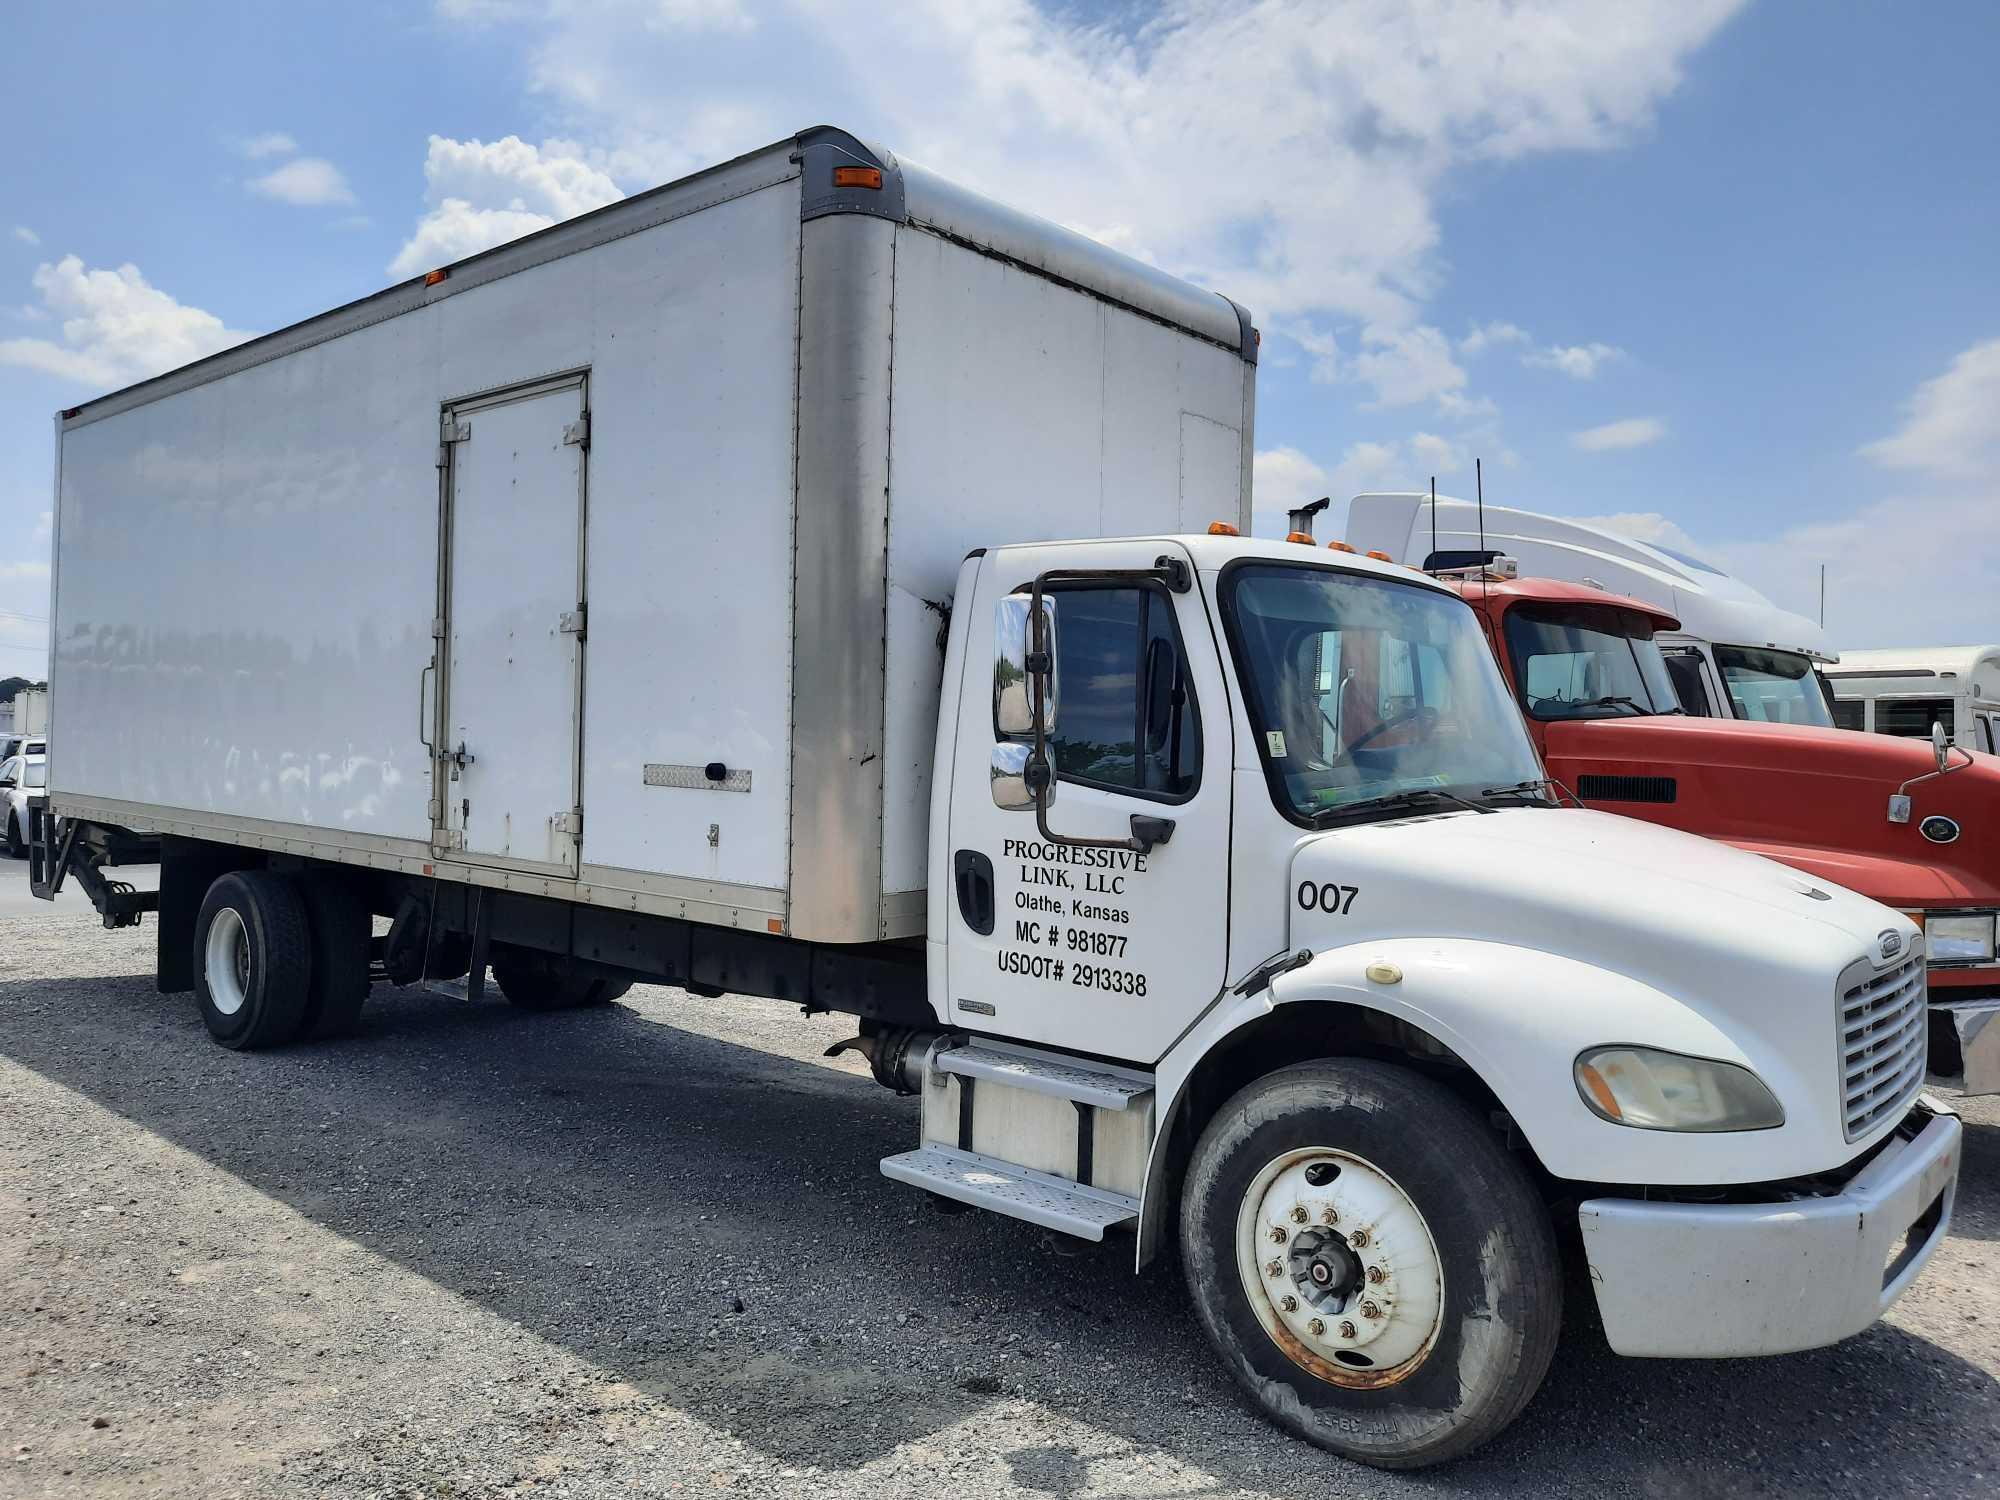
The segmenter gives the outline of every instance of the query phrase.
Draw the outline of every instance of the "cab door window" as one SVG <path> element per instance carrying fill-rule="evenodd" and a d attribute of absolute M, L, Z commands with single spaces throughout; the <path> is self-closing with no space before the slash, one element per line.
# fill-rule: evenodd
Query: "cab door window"
<path fill-rule="evenodd" d="M 1149 588 L 1085 589 L 1054 590 L 1058 608 L 1056 654 L 1061 691 L 1056 732 L 1049 737 L 1054 766 L 1059 779 L 1160 800 L 1179 801 L 1192 795 L 1199 782 L 1202 749 L 1199 717 L 1170 600 L 1163 592 Z"/>

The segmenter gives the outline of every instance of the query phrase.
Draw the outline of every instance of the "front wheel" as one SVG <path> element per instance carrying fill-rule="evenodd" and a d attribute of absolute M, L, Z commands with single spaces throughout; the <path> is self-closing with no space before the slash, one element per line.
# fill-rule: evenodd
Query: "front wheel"
<path fill-rule="evenodd" d="M 1194 1149 L 1180 1211 L 1183 1262 L 1201 1321 L 1233 1374 L 1268 1418 L 1321 1447 L 1382 1468 L 1417 1468 L 1456 1458 L 1501 1431 L 1525 1408 L 1547 1371 L 1560 1326 L 1561 1275 L 1549 1219 L 1527 1175 L 1464 1103 L 1440 1085 L 1402 1068 L 1365 1060 L 1339 1060 L 1286 1068 L 1248 1085 L 1218 1111 Z"/>

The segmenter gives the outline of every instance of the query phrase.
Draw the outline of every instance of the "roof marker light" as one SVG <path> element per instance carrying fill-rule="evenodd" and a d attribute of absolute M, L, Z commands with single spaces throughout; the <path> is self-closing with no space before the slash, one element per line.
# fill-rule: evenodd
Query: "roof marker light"
<path fill-rule="evenodd" d="M 1372 559 L 1390 563 L 1395 562 L 1394 558 L 1384 551 L 1370 549 L 1365 555 Z"/>
<path fill-rule="evenodd" d="M 422 283 L 427 287 L 436 285 L 448 279 L 449 271 L 445 268 L 438 268 L 427 272 Z"/>
<path fill-rule="evenodd" d="M 1287 533 L 1286 542 L 1314 546 L 1314 539 L 1309 532 L 1294 530 Z"/>
<path fill-rule="evenodd" d="M 837 188 L 859 188 L 879 190 L 883 187 L 883 174 L 880 167 L 854 166 L 834 167 L 832 184 Z"/>
<path fill-rule="evenodd" d="M 1327 544 L 1329 550 L 1333 550 L 1350 554 L 1354 554 L 1357 550 L 1352 545 L 1340 540 L 1334 540 Z"/>
<path fill-rule="evenodd" d="M 1239 529 L 1232 524 L 1218 520 L 1210 523 L 1207 529 L 1207 534 L 1213 536 L 1222 536 L 1235 537 L 1240 535 Z"/>

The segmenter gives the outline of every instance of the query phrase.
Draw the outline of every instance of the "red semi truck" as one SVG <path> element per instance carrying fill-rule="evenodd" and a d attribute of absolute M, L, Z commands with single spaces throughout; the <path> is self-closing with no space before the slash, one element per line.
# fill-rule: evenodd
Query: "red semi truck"
<path fill-rule="evenodd" d="M 1912 740 L 1804 725 L 1685 715 L 1656 638 L 1680 630 L 1677 618 L 1657 606 L 1585 585 L 1513 576 L 1505 561 L 1446 577 L 1475 608 L 1552 777 L 1586 805 L 1729 842 L 1903 910 L 1926 931 L 1931 1005 L 1931 1072 L 1961 1078 L 1967 1092 L 2000 1092 L 2000 964 L 1995 963 L 1996 909 L 2000 909 L 2000 757 Z"/>

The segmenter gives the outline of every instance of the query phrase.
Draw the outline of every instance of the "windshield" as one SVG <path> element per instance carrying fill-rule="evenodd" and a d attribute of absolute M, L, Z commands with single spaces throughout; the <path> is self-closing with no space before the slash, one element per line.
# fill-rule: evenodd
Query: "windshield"
<path fill-rule="evenodd" d="M 1650 621 L 1629 612 L 1603 608 L 1517 605 L 1506 616 L 1506 637 L 1522 699 L 1530 714 L 1539 719 L 1594 718 L 1676 713 L 1680 704 L 1659 646 L 1654 641 Z"/>
<path fill-rule="evenodd" d="M 1470 608 L 1457 598 L 1425 587 L 1325 568 L 1272 563 L 1239 565 L 1226 575 L 1223 608 L 1274 800 L 1287 816 L 1303 822 L 1401 792 L 1436 790 L 1466 796 L 1538 781 L 1542 774 L 1518 711 L 1511 702 Z"/>
<path fill-rule="evenodd" d="M 1825 692 L 1810 659 L 1802 654 L 1772 649 L 1717 645 L 1712 648 L 1738 718 L 1756 721 L 1834 727 Z"/>

